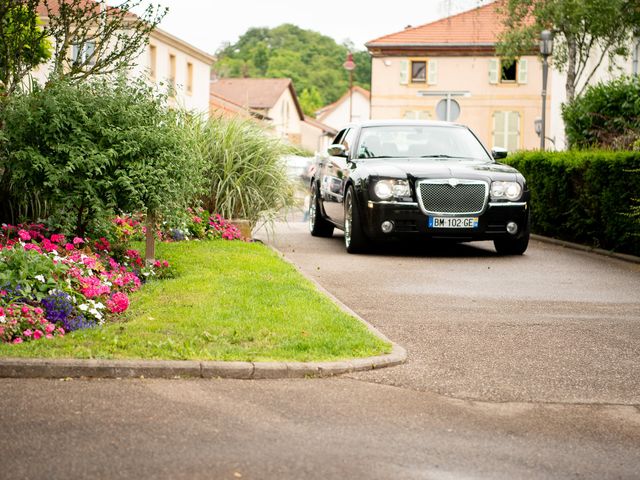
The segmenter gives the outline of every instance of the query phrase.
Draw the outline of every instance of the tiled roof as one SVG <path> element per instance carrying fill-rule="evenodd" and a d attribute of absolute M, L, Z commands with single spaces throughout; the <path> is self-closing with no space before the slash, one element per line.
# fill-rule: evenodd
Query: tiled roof
<path fill-rule="evenodd" d="M 415 27 L 411 27 L 399 32 L 387 35 L 367 42 L 366 47 L 429 45 L 466 45 L 473 44 L 478 45 L 493 44 L 497 42 L 497 37 L 502 31 L 502 23 L 500 15 L 497 10 L 499 2 L 493 2 L 486 5 L 449 17 L 430 23 Z"/>
<path fill-rule="evenodd" d="M 300 118 L 302 119 L 303 115 L 298 103 L 297 97 L 290 78 L 222 78 L 211 82 L 211 92 L 230 100 L 237 104 L 245 106 L 252 109 L 269 109 L 274 106 L 285 90 L 290 89 L 293 98 L 299 111 Z"/>

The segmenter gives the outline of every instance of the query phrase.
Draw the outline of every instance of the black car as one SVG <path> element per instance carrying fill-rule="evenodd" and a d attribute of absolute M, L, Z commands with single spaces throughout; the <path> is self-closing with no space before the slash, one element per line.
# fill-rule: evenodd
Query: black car
<path fill-rule="evenodd" d="M 530 229 L 529 192 L 524 178 L 515 168 L 495 162 L 507 154 L 505 149 L 495 149 L 489 152 L 467 126 L 444 122 L 416 121 L 371 121 L 347 126 L 339 132 L 328 149 L 328 155 L 317 156 L 311 184 L 309 226 L 312 236 L 329 237 L 335 228 L 343 230 L 347 252 L 354 253 L 364 251 L 372 241 L 418 237 L 459 241 L 492 240 L 498 253 L 516 255 L 524 253 L 528 246 Z"/>

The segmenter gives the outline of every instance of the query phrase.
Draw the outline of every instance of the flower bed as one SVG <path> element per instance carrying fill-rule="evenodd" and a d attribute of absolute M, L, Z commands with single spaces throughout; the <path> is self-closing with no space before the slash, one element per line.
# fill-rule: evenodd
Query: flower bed
<path fill-rule="evenodd" d="M 172 272 L 168 261 L 157 260 L 146 266 L 138 251 L 121 247 L 130 240 L 144 238 L 144 227 L 137 216 L 124 216 L 114 219 L 114 235 L 119 244 L 116 248 L 105 237 L 94 241 L 77 237 L 68 240 L 64 235 L 49 232 L 43 225 L 3 225 L 0 234 L 0 342 L 16 344 L 43 338 L 50 339 L 75 330 L 94 327 L 117 319 L 129 309 L 129 293 L 138 290 L 147 279 L 171 277 Z M 220 238 L 230 240 L 242 238 L 237 230 L 220 216 L 203 215 L 204 211 L 189 211 L 190 222 L 185 225 L 181 238 L 161 233 L 161 239 L 174 240 L 189 238 Z"/>

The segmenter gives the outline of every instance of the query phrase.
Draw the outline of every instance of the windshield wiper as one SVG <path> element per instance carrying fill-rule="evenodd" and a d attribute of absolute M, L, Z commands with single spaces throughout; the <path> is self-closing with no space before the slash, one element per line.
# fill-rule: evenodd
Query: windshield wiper
<path fill-rule="evenodd" d="M 418 158 L 449 158 L 464 159 L 468 159 L 475 160 L 475 157 L 453 156 L 445 154 L 432 154 L 430 155 L 423 155 Z"/>

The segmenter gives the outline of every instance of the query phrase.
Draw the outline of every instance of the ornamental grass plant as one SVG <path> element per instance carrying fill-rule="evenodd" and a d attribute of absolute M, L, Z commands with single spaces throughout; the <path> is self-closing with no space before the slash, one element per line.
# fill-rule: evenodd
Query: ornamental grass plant
<path fill-rule="evenodd" d="M 291 152 L 292 148 L 268 133 L 255 121 L 250 119 L 214 117 L 204 124 L 198 140 L 199 148 L 204 165 L 204 176 L 207 180 L 206 193 L 203 198 L 203 207 L 210 212 L 216 212 L 228 219 L 240 219 L 249 220 L 253 226 L 260 220 L 270 220 L 283 208 L 293 205 L 293 186 L 287 177 L 285 164 L 282 159 L 283 155 Z"/>

